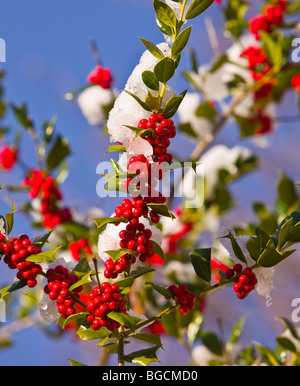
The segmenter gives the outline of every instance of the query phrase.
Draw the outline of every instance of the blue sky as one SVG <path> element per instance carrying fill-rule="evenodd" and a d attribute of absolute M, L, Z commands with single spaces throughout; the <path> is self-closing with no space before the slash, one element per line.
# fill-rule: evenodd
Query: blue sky
<path fill-rule="evenodd" d="M 64 100 L 63 95 L 85 84 L 86 76 L 95 64 L 89 45 L 88 39 L 92 36 L 97 43 L 104 64 L 112 69 L 115 77 L 115 88 L 122 89 L 144 49 L 138 39 L 138 35 L 159 44 L 163 38 L 155 23 L 151 0 L 92 0 L 85 2 L 46 0 L 7 1 L 2 0 L 0 7 L 0 37 L 6 40 L 7 62 L 1 66 L 8 73 L 5 80 L 6 98 L 19 105 L 25 101 L 37 127 L 43 121 L 49 119 L 53 116 L 57 116 L 57 131 L 68 138 L 74 154 L 70 159 L 70 176 L 63 188 L 68 204 L 77 204 L 84 209 L 92 205 L 104 205 L 96 195 L 96 165 L 102 160 L 109 143 L 108 138 L 97 129 L 88 125 L 75 104 Z M 296 134 L 297 124 L 278 128 L 276 137 L 271 138 L 272 148 L 258 150 L 263 158 L 263 165 L 267 167 L 267 173 L 257 173 L 252 175 L 246 184 L 239 184 L 234 188 L 235 195 L 240 197 L 244 206 L 242 216 L 249 215 L 252 201 L 265 201 L 271 203 L 274 199 L 274 187 L 278 174 L 278 170 L 283 168 L 295 179 L 299 176 L 298 167 L 300 161 L 296 145 L 293 140 Z M 84 353 L 80 353 L 73 339 L 67 336 L 62 340 L 53 342 L 38 330 L 27 330 L 16 335 L 16 346 L 0 352 L 0 364 L 64 364 L 67 357 L 84 362 Z M 213 58 L 202 15 L 195 23 L 190 45 L 196 49 L 200 63 L 207 63 Z M 230 128 L 218 138 L 233 147 L 237 142 L 237 134 L 235 128 Z M 212 6 L 205 16 L 210 16 L 216 26 L 221 25 L 222 19 L 216 7 Z M 29 141 L 25 140 L 24 152 L 22 156 L 30 165 L 34 163 Z M 179 92 L 186 88 L 185 82 L 178 76 L 173 80 L 173 87 Z M 180 138 L 175 144 L 179 144 L 187 156 L 192 146 L 189 142 Z M 253 327 L 258 334 L 254 337 L 268 340 L 269 336 L 265 331 L 259 331 Z M 116 202 L 105 202 L 108 217 Z M 184 55 L 180 70 L 186 69 L 188 65 L 188 56 Z M 226 48 L 229 44 L 228 39 L 220 37 L 220 46 Z M 21 171 L 17 171 L 13 178 L 15 182 L 22 176 Z M 284 149 L 278 148 L 283 140 L 286 145 Z M 24 223 L 20 220 L 16 226 L 20 228 Z M 254 147 L 250 141 L 242 143 Z M 261 306 L 264 301 L 260 299 L 257 303 Z M 267 320 L 271 320 L 273 316 L 272 311 Z M 238 208 L 235 216 L 241 216 Z M 8 122 L 12 121 L 9 115 Z"/>

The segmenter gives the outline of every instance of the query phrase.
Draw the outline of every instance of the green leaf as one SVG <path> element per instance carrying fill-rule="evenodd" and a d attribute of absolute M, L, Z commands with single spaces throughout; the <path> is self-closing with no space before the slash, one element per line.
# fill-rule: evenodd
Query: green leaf
<path fill-rule="evenodd" d="M 161 257 L 163 259 L 165 259 L 164 251 L 163 250 L 159 244 L 152 240 L 151 241 L 153 245 L 153 247 L 154 253 Z"/>
<path fill-rule="evenodd" d="M 142 129 L 140 128 L 127 125 L 123 125 L 126 127 L 135 132 L 135 138 L 138 138 L 140 136 L 152 135 L 154 132 L 154 130 L 152 129 Z"/>
<path fill-rule="evenodd" d="M 14 224 L 14 214 L 16 211 L 15 207 L 15 203 L 14 201 L 11 210 L 11 212 L 4 215 L 6 223 L 6 236 L 8 236 L 11 232 L 13 230 Z"/>
<path fill-rule="evenodd" d="M 198 338 L 201 336 L 201 332 L 203 325 L 203 316 L 199 312 L 195 312 L 195 316 L 194 314 L 193 319 L 189 324 L 187 330 L 187 335 L 188 341 L 190 346 L 192 346 L 196 340 Z"/>
<path fill-rule="evenodd" d="M 100 328 L 102 329 L 96 331 L 91 328 L 87 328 L 83 326 L 80 326 L 76 333 L 80 338 L 80 339 L 84 341 L 97 340 L 101 340 L 111 335 L 111 332 L 108 330 L 104 328 Z"/>
<path fill-rule="evenodd" d="M 175 64 L 173 60 L 169 58 L 166 57 L 157 63 L 154 68 L 154 74 L 157 79 L 161 82 L 165 84 L 172 78 L 175 72 Z"/>
<path fill-rule="evenodd" d="M 159 361 L 156 354 L 158 350 L 160 347 L 159 346 L 155 346 L 155 347 L 137 351 L 123 357 L 122 359 L 127 362 L 144 366 L 148 366 L 151 363 L 155 362 L 159 362 Z"/>
<path fill-rule="evenodd" d="M 154 344 L 154 345 L 159 347 L 162 348 L 162 345 L 160 335 L 154 334 L 148 334 L 140 333 L 136 333 L 129 336 L 135 339 L 144 341 L 150 343 Z"/>
<path fill-rule="evenodd" d="M 256 233 L 257 237 L 253 238 L 251 238 L 249 242 L 247 244 L 247 249 L 251 257 L 254 261 L 257 261 L 260 256 L 262 252 L 265 248 L 270 239 L 270 236 L 260 228 L 256 228 Z"/>
<path fill-rule="evenodd" d="M 90 271 L 85 275 L 77 282 L 72 285 L 69 289 L 69 291 L 72 291 L 82 285 L 84 285 L 92 282 L 92 280 L 90 276 L 95 273 L 94 271 Z"/>
<path fill-rule="evenodd" d="M 152 90 L 159 91 L 159 82 L 154 75 L 153 72 L 149 71 L 144 71 L 142 74 L 142 79 L 145 85 Z"/>
<path fill-rule="evenodd" d="M 143 109 L 147 111 L 152 112 L 152 110 L 150 106 L 145 102 L 144 102 L 137 96 L 133 93 L 127 90 L 122 90 L 124 91 L 135 99 Z"/>
<path fill-rule="evenodd" d="M 202 13 L 209 7 L 213 4 L 214 0 L 194 0 L 188 10 L 186 17 L 187 20 L 192 19 L 196 17 Z"/>
<path fill-rule="evenodd" d="M 50 231 L 43 235 L 39 236 L 35 238 L 34 239 L 32 243 L 37 247 L 41 249 L 42 249 L 45 244 L 48 240 L 53 231 L 52 229 L 51 231 Z"/>
<path fill-rule="evenodd" d="M 222 356 L 223 354 L 223 348 L 221 343 L 219 339 L 215 333 L 211 332 L 204 332 L 201 334 L 201 338 L 204 345 L 214 354 L 218 356 Z"/>
<path fill-rule="evenodd" d="M 15 114 L 16 117 L 21 125 L 26 128 L 31 128 L 33 127 L 33 123 L 27 111 L 27 108 L 25 104 L 23 104 L 19 107 L 15 106 L 15 105 L 11 103 L 9 104 Z"/>
<path fill-rule="evenodd" d="M 71 154 L 71 151 L 68 143 L 66 139 L 61 138 L 61 136 L 58 136 L 53 146 L 47 155 L 46 160 L 48 169 L 51 171 L 52 170 L 59 166 L 64 159 Z"/>
<path fill-rule="evenodd" d="M 158 285 L 150 282 L 146 282 L 144 285 L 144 287 L 149 288 L 151 288 L 163 296 L 168 299 L 174 299 L 174 297 L 173 293 L 165 288 Z"/>
<path fill-rule="evenodd" d="M 146 102 L 154 111 L 158 111 L 160 107 L 160 97 L 157 97 L 151 94 L 149 90 L 146 97 Z"/>
<path fill-rule="evenodd" d="M 174 32 L 173 28 L 170 27 L 163 23 L 159 18 L 157 14 L 156 15 L 156 23 L 158 27 L 162 33 L 168 35 L 168 36 L 172 36 Z"/>
<path fill-rule="evenodd" d="M 190 254 L 190 258 L 195 271 L 197 275 L 198 276 L 202 279 L 207 282 L 211 282 L 211 250 L 210 248 L 208 249 L 197 249 L 191 252 Z"/>
<path fill-rule="evenodd" d="M 150 203 L 146 205 L 148 206 L 158 214 L 162 216 L 171 218 L 172 220 L 176 218 L 170 211 L 166 205 L 153 203 Z"/>
<path fill-rule="evenodd" d="M 87 367 L 87 365 L 81 363 L 74 360 L 69 359 L 69 361 L 72 367 Z"/>
<path fill-rule="evenodd" d="M 110 217 L 112 218 L 94 218 L 88 219 L 95 222 L 97 226 L 97 228 L 101 228 L 108 224 L 117 224 L 125 221 L 125 219 L 124 217 L 120 217 L 116 218 Z"/>
<path fill-rule="evenodd" d="M 156 58 L 160 60 L 164 58 L 164 54 L 162 52 L 155 44 L 151 42 L 146 39 L 142 38 L 139 38 L 140 40 L 146 47 L 152 55 L 156 57 Z"/>
<path fill-rule="evenodd" d="M 290 232 L 292 227 L 293 227 L 293 220 L 292 218 L 288 220 L 281 226 L 281 227 L 278 234 L 278 246 L 279 250 L 282 249 L 289 239 Z"/>
<path fill-rule="evenodd" d="M 177 24 L 177 19 L 175 14 L 171 7 L 170 7 L 165 3 L 159 0 L 154 0 L 154 3 L 153 3 L 156 14 L 159 19 L 163 23 L 167 26 L 172 28 L 176 28 Z"/>
<path fill-rule="evenodd" d="M 190 137 L 194 138 L 198 138 L 198 136 L 193 129 L 191 124 L 190 123 L 186 123 L 184 124 L 180 124 L 178 125 L 178 129 L 183 133 L 189 136 Z"/>
<path fill-rule="evenodd" d="M 81 277 L 85 276 L 89 271 L 90 273 L 90 266 L 86 257 L 84 257 L 80 259 L 80 260 L 71 272 L 72 275 L 75 274 L 80 277 Z"/>
<path fill-rule="evenodd" d="M 105 155 L 110 152 L 126 152 L 126 147 L 122 145 L 110 145 L 108 149 L 104 155 Z"/>
<path fill-rule="evenodd" d="M 236 323 L 233 328 L 231 332 L 228 340 L 228 344 L 231 346 L 237 343 L 238 343 L 239 340 L 241 336 L 245 323 L 245 317 L 241 317 Z"/>
<path fill-rule="evenodd" d="M 120 258 L 126 254 L 136 255 L 137 253 L 134 251 L 130 249 L 121 248 L 117 250 L 109 250 L 104 252 L 109 255 L 112 259 L 114 262 L 118 260 Z"/>
<path fill-rule="evenodd" d="M 284 210 L 287 211 L 295 204 L 298 202 L 298 196 L 297 196 L 294 184 L 287 176 L 283 174 L 280 179 L 278 185 L 278 198 L 280 202 L 284 205 Z"/>
<path fill-rule="evenodd" d="M 85 319 L 86 317 L 87 316 L 91 314 L 88 312 L 81 312 L 70 316 L 66 319 L 64 321 L 62 327 L 62 329 L 66 329 L 64 328 L 70 323 L 79 319 Z"/>
<path fill-rule="evenodd" d="M 162 115 L 167 119 L 171 118 L 172 117 L 176 114 L 177 111 L 187 92 L 187 90 L 185 90 L 181 95 L 170 98 L 164 107 L 162 111 Z"/>
<path fill-rule="evenodd" d="M 299 222 L 295 225 L 294 225 L 290 232 L 289 237 L 289 241 L 292 243 L 299 243 L 300 241 L 300 222 Z"/>
<path fill-rule="evenodd" d="M 209 120 L 213 122 L 214 121 L 217 114 L 215 107 L 213 106 L 209 103 L 204 103 L 200 105 L 199 105 L 195 112 L 196 116 L 201 117 L 207 118 Z"/>
<path fill-rule="evenodd" d="M 265 51 L 269 60 L 274 66 L 278 66 L 280 68 L 282 61 L 283 57 L 282 53 L 283 49 L 283 36 L 277 33 L 276 40 L 272 38 L 271 34 L 268 33 L 262 30 L 260 32 L 260 37 L 263 42 Z"/>
<path fill-rule="evenodd" d="M 231 240 L 232 247 L 235 255 L 238 259 L 244 263 L 247 263 L 246 259 L 240 247 L 234 237 L 232 233 L 230 232 L 229 234 L 223 237 L 223 238 L 227 238 Z"/>
<path fill-rule="evenodd" d="M 262 253 L 257 261 L 258 264 L 263 267 L 269 268 L 275 266 L 280 263 L 288 257 L 293 253 L 295 252 L 295 250 L 291 250 L 281 253 L 276 250 L 273 240 L 270 240 Z"/>
<path fill-rule="evenodd" d="M 16 282 L 11 285 L 8 286 L 4 288 L 0 291 L 0 298 L 2 299 L 10 293 L 14 292 L 27 286 L 27 280 L 24 279 Z"/>
<path fill-rule="evenodd" d="M 110 312 L 107 316 L 109 318 L 116 321 L 122 325 L 127 327 L 129 328 L 133 331 L 135 331 L 136 327 L 138 324 L 138 323 L 142 321 L 142 319 L 123 313 L 112 311 L 114 312 Z"/>
<path fill-rule="evenodd" d="M 300 341 L 300 337 L 296 329 L 292 323 L 287 319 L 283 317 L 277 317 L 276 320 L 278 320 L 283 323 L 285 327 L 289 330 L 291 334 L 296 340 Z"/>
<path fill-rule="evenodd" d="M 284 348 L 289 351 L 294 352 L 292 353 L 297 353 L 297 350 L 293 342 L 287 338 L 283 337 L 277 337 L 276 339 L 279 344 Z"/>
<path fill-rule="evenodd" d="M 186 46 L 190 37 L 190 36 L 192 29 L 192 25 L 181 32 L 175 40 L 171 48 L 171 53 L 172 51 L 173 56 L 175 56 L 181 52 Z"/>
<path fill-rule="evenodd" d="M 56 262 L 55 255 L 58 251 L 58 250 L 62 248 L 62 245 L 51 250 L 39 253 L 40 254 L 32 255 L 26 258 L 26 261 L 35 262 L 33 263 L 51 262 Z"/>

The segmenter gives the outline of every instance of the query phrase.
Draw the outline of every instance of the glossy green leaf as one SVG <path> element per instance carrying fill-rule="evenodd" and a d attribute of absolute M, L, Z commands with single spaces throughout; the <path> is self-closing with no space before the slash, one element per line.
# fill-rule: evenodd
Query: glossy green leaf
<path fill-rule="evenodd" d="M 154 75 L 153 72 L 147 70 L 142 73 L 142 79 L 145 85 L 152 90 L 159 91 L 159 82 Z"/>
<path fill-rule="evenodd" d="M 32 255 L 26 258 L 26 261 L 35 262 L 33 263 L 51 262 L 56 262 L 55 255 L 58 251 L 58 250 L 62 248 L 62 245 L 51 250 L 39 253 L 40 254 Z"/>
<path fill-rule="evenodd" d="M 211 249 L 209 248 L 207 249 L 197 249 L 191 252 L 190 255 L 191 262 L 197 275 L 198 276 L 202 279 L 207 282 L 211 282 Z"/>
<path fill-rule="evenodd" d="M 160 60 L 164 58 L 164 54 L 162 52 L 155 44 L 151 42 L 146 39 L 142 38 L 139 38 L 140 40 L 146 47 L 152 55 L 156 57 L 156 58 Z"/>
<path fill-rule="evenodd" d="M 69 359 L 69 361 L 72 367 L 86 367 L 88 366 L 77 361 Z"/>
<path fill-rule="evenodd" d="M 105 155 L 110 152 L 126 152 L 126 147 L 122 145 L 110 145 L 108 149 L 104 155 Z"/>
<path fill-rule="evenodd" d="M 223 354 L 223 348 L 221 343 L 218 337 L 215 333 L 208 331 L 210 332 L 203 332 L 201 335 L 202 341 L 205 346 L 214 354 L 218 356 L 222 356 Z"/>
<path fill-rule="evenodd" d="M 121 248 L 116 250 L 109 250 L 104 252 L 109 255 L 112 259 L 114 262 L 118 260 L 120 258 L 126 254 L 136 255 L 137 253 L 134 251 L 130 249 Z"/>
<path fill-rule="evenodd" d="M 86 317 L 87 316 L 91 314 L 88 312 L 81 312 L 70 316 L 66 319 L 65 319 L 63 323 L 62 327 L 64 330 L 66 326 L 70 323 L 77 320 L 81 319 L 85 319 Z"/>
<path fill-rule="evenodd" d="M 240 246 L 239 246 L 232 233 L 231 232 L 227 235 L 223 237 L 226 238 L 230 239 L 234 253 L 237 258 L 244 263 L 247 263 L 246 259 L 244 255 Z"/>
<path fill-rule="evenodd" d="M 91 275 L 95 274 L 95 272 L 94 271 L 90 271 L 85 275 L 77 282 L 72 285 L 69 289 L 69 291 L 72 291 L 80 286 L 82 286 L 84 285 L 92 282 Z"/>
<path fill-rule="evenodd" d="M 56 140 L 56 141 L 47 155 L 46 159 L 48 170 L 52 170 L 60 165 L 65 159 L 65 158 L 71 154 L 71 151 L 67 140 L 60 137 L 59 135 Z"/>
<path fill-rule="evenodd" d="M 137 327 L 138 323 L 142 321 L 142 319 L 123 313 L 119 312 L 113 312 L 115 311 L 108 313 L 107 317 L 118 322 L 124 326 L 128 327 L 129 328 L 133 331 L 135 331 L 136 327 Z"/>
<path fill-rule="evenodd" d="M 188 10 L 186 17 L 187 20 L 192 19 L 196 17 L 202 13 L 209 7 L 214 3 L 214 0 L 194 0 Z"/>
<path fill-rule="evenodd" d="M 144 285 L 144 287 L 149 288 L 151 288 L 157 292 L 161 295 L 168 299 L 174 299 L 174 297 L 173 293 L 165 288 L 158 285 L 150 282 L 146 282 Z"/>
<path fill-rule="evenodd" d="M 146 205 L 148 206 L 158 214 L 164 217 L 168 217 L 172 219 L 174 219 L 176 218 L 171 212 L 166 205 L 153 203 L 150 203 Z"/>
<path fill-rule="evenodd" d="M 127 90 L 124 90 L 124 91 L 135 99 L 143 109 L 147 111 L 152 112 L 152 110 L 150 106 L 145 102 L 143 101 L 137 96 L 133 93 Z"/>
<path fill-rule="evenodd" d="M 113 217 L 109 218 L 94 218 L 88 219 L 95 222 L 97 226 L 97 228 L 101 228 L 106 225 L 109 224 L 117 224 L 125 221 L 125 219 L 124 217 L 120 217 L 116 218 Z"/>
<path fill-rule="evenodd" d="M 36 237 L 32 242 L 35 246 L 41 249 L 43 249 L 42 248 L 48 240 L 53 231 L 52 229 L 51 231 L 50 231 L 43 235 Z"/>
<path fill-rule="evenodd" d="M 238 342 L 240 339 L 245 323 L 246 318 L 245 317 L 241 317 L 235 324 L 231 332 L 228 340 L 228 344 L 231 345 L 238 343 Z"/>
<path fill-rule="evenodd" d="M 192 29 L 192 25 L 181 32 L 175 40 L 171 48 L 171 53 L 172 51 L 173 56 L 175 56 L 181 52 L 186 46 L 189 40 Z"/>
<path fill-rule="evenodd" d="M 154 74 L 157 79 L 161 82 L 165 84 L 166 83 L 172 78 L 175 72 L 175 64 L 173 60 L 169 58 L 164 58 L 155 65 L 154 70 Z"/>
<path fill-rule="evenodd" d="M 85 326 L 80 326 L 76 333 L 79 337 L 80 339 L 84 341 L 97 340 L 101 340 L 111 335 L 111 332 L 108 330 L 104 328 L 100 328 L 102 329 L 96 331 L 91 328 L 83 327 Z"/>
<path fill-rule="evenodd" d="M 175 115 L 177 111 L 187 92 L 187 90 L 185 90 L 181 95 L 173 97 L 167 101 L 167 102 L 162 111 L 162 115 L 167 119 L 171 118 Z"/>
<path fill-rule="evenodd" d="M 151 241 L 153 245 L 153 247 L 154 253 L 161 257 L 163 259 L 165 259 L 164 251 L 163 250 L 159 244 L 152 240 Z"/>
<path fill-rule="evenodd" d="M 84 257 L 79 260 L 81 261 L 79 261 L 71 272 L 72 275 L 75 274 L 80 277 L 80 278 L 84 276 L 89 272 L 90 272 L 90 266 L 88 260 L 85 258 L 87 257 Z"/>
<path fill-rule="evenodd" d="M 138 364 L 142 366 L 147 366 L 151 363 L 155 362 L 159 362 L 159 361 L 156 354 L 158 350 L 161 347 L 157 346 L 156 346 L 151 348 L 137 351 L 127 355 L 122 358 L 124 361 L 135 364 Z"/>
<path fill-rule="evenodd" d="M 159 19 L 163 23 L 169 27 L 174 28 L 176 28 L 177 24 L 177 19 L 175 14 L 171 7 L 162 1 L 158 0 L 154 0 L 154 3 L 153 3 L 156 14 Z"/>
<path fill-rule="evenodd" d="M 162 345 L 160 335 L 154 334 L 147 334 L 141 333 L 137 333 L 131 335 L 132 338 L 150 343 L 162 348 Z"/>

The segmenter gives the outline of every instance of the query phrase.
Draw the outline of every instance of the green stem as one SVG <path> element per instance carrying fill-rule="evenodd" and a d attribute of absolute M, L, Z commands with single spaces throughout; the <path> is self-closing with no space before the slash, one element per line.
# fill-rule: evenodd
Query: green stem
<path fill-rule="evenodd" d="M 79 299 L 78 299 L 76 295 L 74 295 L 70 290 L 69 293 L 71 297 L 76 303 L 80 305 L 85 309 L 86 309 L 86 304 L 85 304 Z"/>
<path fill-rule="evenodd" d="M 182 4 L 181 5 L 181 11 L 179 20 L 178 24 L 178 28 L 176 28 L 176 29 L 172 37 L 173 37 L 173 41 L 175 41 L 181 30 L 181 29 L 185 22 L 183 19 L 184 12 L 187 0 L 184 0 Z M 159 105 L 161 109 L 161 107 L 163 98 L 166 90 L 167 84 L 168 83 L 163 83 L 159 96 Z M 174 60 L 173 54 L 171 53 L 169 57 L 170 59 Z"/>
<path fill-rule="evenodd" d="M 228 280 L 224 280 L 222 283 L 218 283 L 208 287 L 199 294 L 198 297 L 199 299 L 206 295 L 211 293 L 231 283 L 235 283 L 241 274 L 239 274 Z M 259 268 L 261 267 L 257 264 L 252 265 L 254 266 L 248 267 L 252 270 Z"/>
<path fill-rule="evenodd" d="M 92 258 L 95 270 L 97 283 L 100 291 L 101 288 L 101 283 L 99 277 L 99 272 L 98 270 L 97 259 L 94 257 Z"/>
<path fill-rule="evenodd" d="M 118 358 L 118 366 L 122 367 L 125 366 L 125 363 L 123 359 L 124 355 L 124 329 L 122 325 L 119 330 L 120 334 L 120 336 L 117 342 Z"/>
<path fill-rule="evenodd" d="M 176 308 L 177 308 L 177 304 L 175 304 L 171 306 L 157 315 L 143 322 L 142 322 L 136 326 L 136 330 L 140 329 L 147 326 L 160 319 L 165 315 L 167 314 Z M 133 331 L 129 331 L 123 335 L 126 337 L 129 336 L 132 332 Z"/>

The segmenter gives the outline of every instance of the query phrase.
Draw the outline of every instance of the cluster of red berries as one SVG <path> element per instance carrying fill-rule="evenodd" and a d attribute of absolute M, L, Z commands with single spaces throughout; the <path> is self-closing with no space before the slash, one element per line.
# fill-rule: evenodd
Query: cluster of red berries
<path fill-rule="evenodd" d="M 68 269 L 62 266 L 63 265 L 59 265 L 54 268 L 55 269 L 49 268 L 46 274 L 48 279 L 48 284 L 44 288 L 44 292 L 49 296 L 50 300 L 56 301 L 58 311 L 64 319 L 76 313 L 76 296 L 78 299 L 78 294 L 83 290 L 83 286 L 79 286 L 72 291 L 72 295 L 69 288 L 81 279 L 76 275 L 71 275 Z"/>
<path fill-rule="evenodd" d="M 257 40 L 259 39 L 259 31 L 263 30 L 269 33 L 271 33 L 274 29 L 282 24 L 284 20 L 284 13 L 287 7 L 287 0 L 273 0 L 274 5 L 269 4 L 264 8 L 263 13 L 256 16 L 250 20 L 250 32 L 254 34 Z"/>
<path fill-rule="evenodd" d="M 18 149 L 16 146 L 12 146 L 4 145 L 0 150 L 0 168 L 6 171 L 10 170 L 11 168 L 15 166 L 18 156 Z"/>
<path fill-rule="evenodd" d="M 104 276 L 107 278 L 116 278 L 119 274 L 123 273 L 128 266 L 135 263 L 137 258 L 142 262 L 145 262 L 149 259 L 154 256 L 153 244 L 150 240 L 152 236 L 152 231 L 145 228 L 144 224 L 138 223 L 136 227 L 134 227 L 130 224 L 127 225 L 125 230 L 120 231 L 119 235 L 120 239 L 120 248 L 129 249 L 134 252 L 131 254 L 125 254 L 115 262 L 110 258 L 105 261 L 105 267 Z"/>
<path fill-rule="evenodd" d="M 138 124 L 138 128 L 148 130 L 153 130 L 148 134 L 141 137 L 146 139 L 153 148 L 153 155 L 152 157 L 154 161 L 165 162 L 171 162 L 173 158 L 172 155 L 167 153 L 168 148 L 170 145 L 170 139 L 176 137 L 176 129 L 174 123 L 171 119 L 165 119 L 164 115 L 158 114 L 151 114 L 148 120 L 143 118 Z"/>
<path fill-rule="evenodd" d="M 245 268 L 244 270 L 241 264 L 237 264 L 232 268 L 230 268 L 225 271 L 225 276 L 229 279 L 233 278 L 237 273 L 238 277 L 237 281 L 233 286 L 233 290 L 237 293 L 237 297 L 242 300 L 246 298 L 249 294 L 251 292 L 254 290 L 257 283 L 257 279 L 255 273 L 249 268 Z"/>
<path fill-rule="evenodd" d="M 274 83 L 271 81 L 267 81 L 260 86 L 254 93 L 254 99 L 256 103 L 256 107 L 252 117 L 248 119 L 250 127 L 254 127 L 254 134 L 259 135 L 271 132 L 273 128 L 273 124 L 271 119 L 264 111 L 264 106 L 258 102 L 263 101 L 264 104 L 266 99 L 268 99 L 272 92 Z M 268 61 L 267 57 L 262 48 L 254 47 L 250 46 L 241 52 L 241 57 L 246 57 L 248 60 L 248 66 L 252 74 L 252 78 L 256 81 L 262 81 L 265 75 L 268 74 L 271 69 L 271 67 Z"/>
<path fill-rule="evenodd" d="M 23 235 L 18 238 L 13 238 L 10 242 L 6 241 L 4 234 L 0 234 L 0 253 L 4 253 L 4 261 L 10 269 L 18 269 L 17 278 L 20 280 L 26 280 L 29 288 L 34 288 L 37 284 L 36 276 L 42 273 L 42 267 L 38 264 L 31 262 L 25 260 L 30 256 L 41 253 L 41 249 L 32 244 L 28 236 L 27 235 Z"/>
<path fill-rule="evenodd" d="M 148 214 L 148 207 L 146 206 L 146 202 L 140 197 L 136 198 L 133 198 L 133 200 L 128 199 L 124 199 L 121 204 L 120 206 L 116 207 L 115 212 L 115 216 L 118 217 L 123 217 L 129 221 L 129 222 L 132 226 L 136 226 L 139 222 L 139 218 L 143 216 L 145 218 L 147 218 Z"/>
<path fill-rule="evenodd" d="M 88 83 L 100 85 L 103 89 L 108 89 L 112 87 L 113 78 L 110 69 L 97 65 L 92 72 L 88 75 L 87 79 Z"/>
<path fill-rule="evenodd" d="M 75 261 L 79 261 L 80 260 L 82 256 L 92 254 L 92 249 L 89 244 L 87 240 L 82 238 L 77 241 L 69 243 L 69 249 L 73 258 Z"/>
<path fill-rule="evenodd" d="M 107 282 L 102 282 L 100 289 L 97 285 L 89 295 L 90 302 L 87 306 L 87 312 L 92 313 L 86 317 L 87 323 L 91 323 L 91 328 L 94 330 L 98 330 L 103 327 L 107 328 L 108 330 L 113 331 L 121 326 L 119 323 L 107 317 L 108 314 L 113 311 L 124 313 L 127 313 L 126 303 L 122 295 L 119 291 L 119 286 L 116 284 L 111 284 Z"/>
<path fill-rule="evenodd" d="M 50 176 L 38 169 L 33 169 L 29 174 L 23 181 L 23 185 L 30 188 L 29 196 L 33 199 L 39 197 L 41 200 L 40 212 L 43 216 L 43 220 L 42 222 L 44 226 L 51 229 L 58 225 L 62 223 L 72 221 L 72 216 L 69 208 L 59 208 L 58 201 L 62 201 L 62 195 L 53 177 Z"/>
<path fill-rule="evenodd" d="M 241 58 L 247 58 L 248 62 L 248 68 L 250 69 L 251 73 L 253 79 L 257 81 L 261 81 L 266 74 L 271 70 L 271 66 L 264 51 L 262 47 L 249 46 L 242 51 L 240 55 Z"/>
<path fill-rule="evenodd" d="M 194 304 L 196 298 L 194 294 L 193 293 L 188 291 L 187 287 L 184 285 L 180 285 L 178 286 L 174 285 L 170 285 L 167 289 L 177 298 L 177 302 L 180 306 L 179 308 L 179 312 L 184 315 L 186 315 L 189 311 L 194 309 L 195 305 Z"/>

